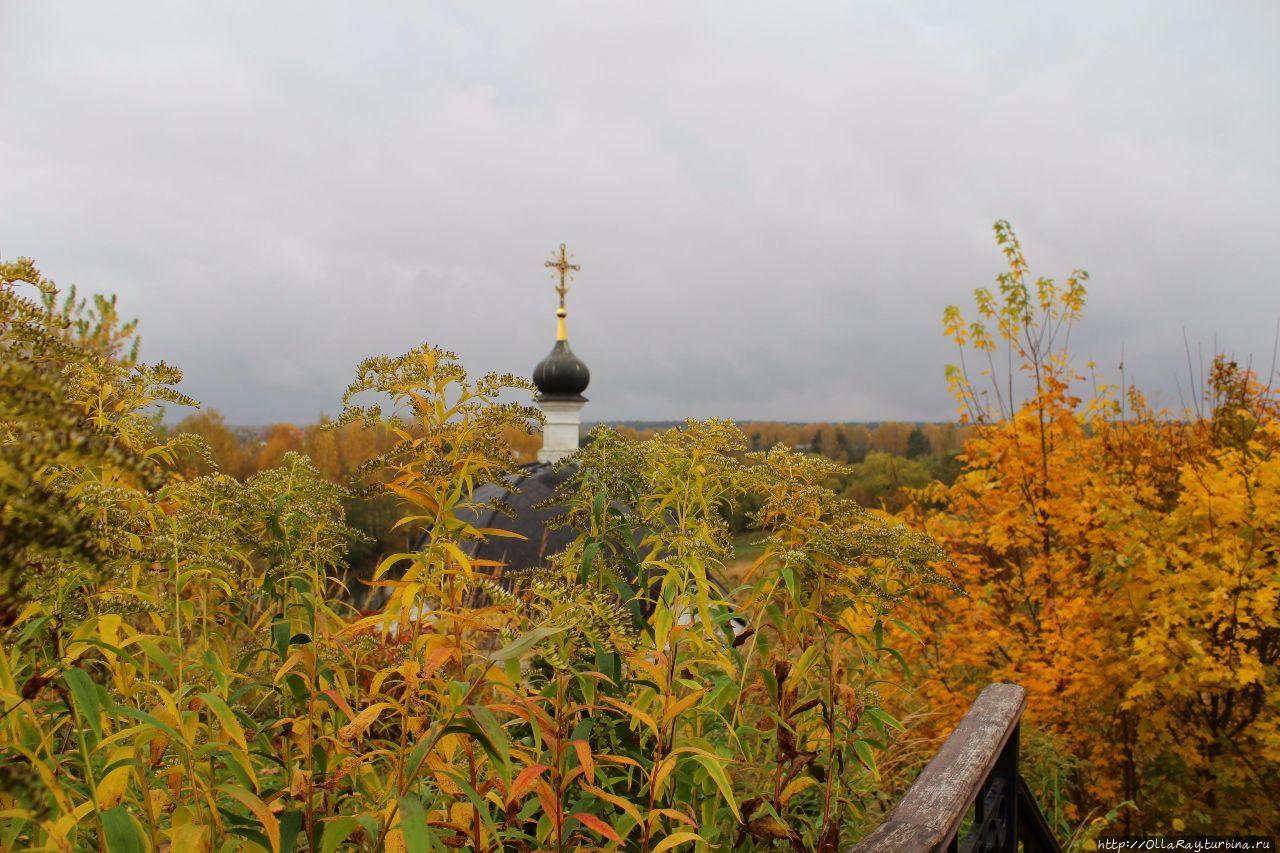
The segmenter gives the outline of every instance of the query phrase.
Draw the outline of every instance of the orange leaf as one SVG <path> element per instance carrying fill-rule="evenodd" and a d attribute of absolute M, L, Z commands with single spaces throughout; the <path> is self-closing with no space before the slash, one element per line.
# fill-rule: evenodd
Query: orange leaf
<path fill-rule="evenodd" d="M 638 826 L 643 822 L 640 812 L 634 804 L 624 798 L 607 792 L 590 784 L 582 784 L 581 789 L 621 809 L 633 819 Z"/>
<path fill-rule="evenodd" d="M 534 764 L 524 769 L 515 779 L 508 794 L 506 801 L 507 805 L 514 803 L 523 797 L 541 774 L 550 769 L 546 764 Z"/>
<path fill-rule="evenodd" d="M 608 839 L 617 843 L 622 843 L 622 838 L 608 824 L 596 816 L 585 813 L 576 813 L 571 815 L 570 819 L 576 819 L 589 828 Z"/>
<path fill-rule="evenodd" d="M 602 696 L 601 700 L 623 711 L 635 719 L 640 721 L 656 735 L 659 734 L 659 729 L 653 717 L 645 712 L 633 706 L 608 696 Z"/>
<path fill-rule="evenodd" d="M 420 673 L 420 678 L 425 679 L 431 678 L 435 672 L 453 652 L 453 648 L 448 646 L 438 646 L 429 653 L 423 663 Z"/>
<path fill-rule="evenodd" d="M 536 794 L 544 810 L 545 815 L 552 824 L 553 831 L 559 834 L 561 828 L 557 818 L 560 813 L 557 798 L 547 783 L 540 781 L 536 784 Z"/>
<path fill-rule="evenodd" d="M 329 689 L 322 692 L 333 701 L 335 705 L 345 713 L 349 719 L 354 718 L 355 714 L 346 699 L 335 689 Z"/>
<path fill-rule="evenodd" d="M 574 740 L 572 743 L 581 766 L 588 780 L 593 783 L 595 782 L 594 763 L 590 747 L 586 741 L 582 740 Z"/>

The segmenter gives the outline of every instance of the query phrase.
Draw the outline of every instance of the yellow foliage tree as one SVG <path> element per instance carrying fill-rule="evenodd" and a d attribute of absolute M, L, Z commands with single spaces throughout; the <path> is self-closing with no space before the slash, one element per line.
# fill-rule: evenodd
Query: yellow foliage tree
<path fill-rule="evenodd" d="M 945 312 L 946 333 L 959 345 L 960 364 L 947 369 L 951 387 L 975 433 L 965 444 L 965 470 L 952 486 L 923 489 L 909 514 L 950 550 L 963 597 L 937 591 L 921 612 L 925 641 L 919 662 L 927 675 L 920 688 L 946 729 L 986 682 L 1015 681 L 1029 689 L 1032 742 L 1042 746 L 1041 800 L 1054 803 L 1063 829 L 1126 801 L 1134 806 L 1122 817 L 1129 829 L 1170 830 L 1175 819 L 1197 830 L 1276 830 L 1280 823 L 1274 792 L 1280 789 L 1280 716 L 1276 691 L 1280 634 L 1276 618 L 1280 459 L 1274 452 L 1280 431 L 1275 392 L 1229 361 L 1215 361 L 1205 414 L 1173 419 L 1152 411 L 1132 389 L 1125 409 L 1105 383 L 1082 395 L 1085 377 L 1073 369 L 1066 340 L 1083 307 L 1085 273 L 1075 272 L 1064 285 L 1031 276 L 1015 234 L 1001 221 L 995 232 L 1009 264 L 996 289 L 976 291 L 977 321 L 967 322 L 956 307 Z"/>

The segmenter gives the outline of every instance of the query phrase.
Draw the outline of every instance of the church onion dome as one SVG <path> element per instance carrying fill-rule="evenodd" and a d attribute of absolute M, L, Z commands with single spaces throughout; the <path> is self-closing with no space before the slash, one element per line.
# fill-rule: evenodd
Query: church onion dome
<path fill-rule="evenodd" d="M 539 401 L 585 402 L 582 392 L 587 388 L 590 378 L 589 369 L 571 350 L 567 339 L 565 297 L 569 289 L 568 281 L 581 267 L 573 262 L 563 242 L 557 255 L 543 265 L 560 278 L 556 289 L 559 296 L 559 306 L 557 312 L 557 339 L 552 351 L 534 369 L 532 379 L 539 392 Z"/>
<path fill-rule="evenodd" d="M 586 365 L 573 352 L 565 335 L 560 334 L 552 350 L 534 369 L 532 378 L 539 391 L 539 399 L 550 401 L 560 400 L 571 401 L 584 401 L 582 394 L 589 384 L 590 374 Z M 563 330 L 564 309 L 560 309 L 557 313 Z"/>

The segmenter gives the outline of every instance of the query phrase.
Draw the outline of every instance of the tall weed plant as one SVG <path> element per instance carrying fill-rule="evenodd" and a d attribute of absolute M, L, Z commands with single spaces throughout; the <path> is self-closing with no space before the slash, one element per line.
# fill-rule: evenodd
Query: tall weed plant
<path fill-rule="evenodd" d="M 362 494 L 394 495 L 422 549 L 388 556 L 371 582 L 387 592 L 379 610 L 361 613 L 337 580 L 351 530 L 343 523 L 344 490 L 325 482 L 298 453 L 244 482 L 219 474 L 183 477 L 181 454 L 202 452 L 196 438 L 168 438 L 156 418 L 156 404 L 194 404 L 174 388 L 182 374 L 169 366 L 138 363 L 111 301 L 64 299 L 28 260 L 0 267 L 0 586 L 0 848 L 57 850 L 515 850 L 836 849 L 880 802 L 877 762 L 902 728 L 880 699 L 904 679 L 905 660 L 886 638 L 905 627 L 896 614 L 945 556 L 929 539 L 837 497 L 824 486 L 838 466 L 780 448 L 747 454 L 744 436 L 729 422 L 692 423 L 639 442 L 604 429 L 568 462 L 574 471 L 554 501 L 578 536 L 570 547 L 533 572 L 503 577 L 503 567 L 476 558 L 475 544 L 511 532 L 477 527 L 484 483 L 518 484 L 521 476 L 503 432 L 536 429 L 538 410 L 507 399 L 531 386 L 510 375 L 470 379 L 452 354 L 430 346 L 361 363 L 335 426 L 357 423 L 389 440 L 351 489 Z M 723 571 L 732 553 L 723 509 L 747 491 L 758 496 L 764 550 L 742 586 L 731 589 Z"/>

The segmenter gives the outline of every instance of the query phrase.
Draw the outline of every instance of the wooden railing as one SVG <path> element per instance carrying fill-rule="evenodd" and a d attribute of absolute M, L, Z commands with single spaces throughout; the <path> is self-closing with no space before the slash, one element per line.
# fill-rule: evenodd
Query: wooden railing
<path fill-rule="evenodd" d="M 987 686 L 885 823 L 851 849 L 850 853 L 930 853 L 948 851 L 963 853 L 1060 853 L 1060 848 L 1019 772 L 1019 722 L 1026 705 L 1026 690 L 1014 684 L 994 684 Z M 962 841 L 958 836 L 971 805 L 974 809 L 974 819 Z"/>

